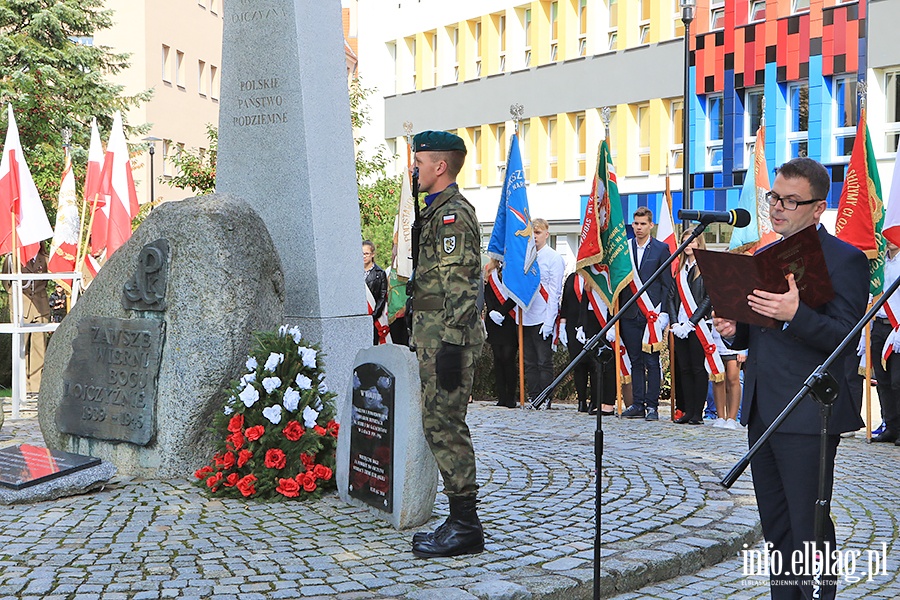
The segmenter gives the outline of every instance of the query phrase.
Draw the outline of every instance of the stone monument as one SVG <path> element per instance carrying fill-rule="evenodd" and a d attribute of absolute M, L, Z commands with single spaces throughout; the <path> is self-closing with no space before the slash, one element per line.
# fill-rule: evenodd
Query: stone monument
<path fill-rule="evenodd" d="M 356 350 L 371 344 L 372 320 L 367 316 L 360 250 L 361 241 L 354 154 L 339 1 L 315 2 L 296 0 L 230 0 L 225 3 L 217 176 L 217 191 L 244 198 L 261 216 L 273 239 L 285 273 L 285 322 L 299 326 L 304 336 L 323 344 L 327 380 L 333 389 L 344 389 Z"/>
<path fill-rule="evenodd" d="M 44 440 L 49 448 L 103 459 L 114 464 L 122 474 L 162 478 L 187 478 L 214 453 L 214 440 L 209 427 L 213 413 L 222 409 L 227 387 L 243 370 L 254 332 L 276 329 L 284 320 L 284 283 L 280 262 L 264 223 L 246 202 L 222 194 L 166 203 L 154 209 L 128 242 L 114 253 L 53 335 L 47 351 L 37 411 Z"/>
<path fill-rule="evenodd" d="M 366 509 L 376 516 L 389 522 L 397 529 L 416 527 L 430 520 L 437 489 L 438 473 L 437 466 L 424 435 L 420 397 L 421 391 L 417 360 L 407 347 L 388 344 L 363 349 L 357 353 L 350 388 L 339 406 L 341 427 L 337 451 L 336 472 L 339 495 L 344 501 Z"/>

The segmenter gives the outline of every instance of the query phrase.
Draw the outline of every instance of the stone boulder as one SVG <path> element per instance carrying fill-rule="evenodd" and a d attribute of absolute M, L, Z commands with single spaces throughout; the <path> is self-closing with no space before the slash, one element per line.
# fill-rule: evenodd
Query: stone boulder
<path fill-rule="evenodd" d="M 212 416 L 222 408 L 228 384 L 246 370 L 244 365 L 255 332 L 277 328 L 284 320 L 284 279 L 280 261 L 266 226 L 255 211 L 244 201 L 227 195 L 211 195 L 162 204 L 153 210 L 127 243 L 111 257 L 53 335 L 47 351 L 37 411 L 44 440 L 49 448 L 97 457 L 115 464 L 120 474 L 157 478 L 186 478 L 209 460 L 213 452 Z M 61 433 L 56 414 L 63 407 L 64 377 L 81 320 L 94 318 L 131 319 L 152 318 L 164 321 L 164 339 L 160 353 L 155 410 L 155 434 L 147 446 Z M 123 305 L 123 287 L 138 271 L 138 257 L 145 245 L 163 239 L 168 243 L 168 265 L 164 312 L 125 309 Z"/>

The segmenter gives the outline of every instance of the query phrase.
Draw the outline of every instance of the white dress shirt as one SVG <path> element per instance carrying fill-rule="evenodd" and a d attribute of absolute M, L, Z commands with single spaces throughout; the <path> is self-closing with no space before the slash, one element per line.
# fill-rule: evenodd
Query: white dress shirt
<path fill-rule="evenodd" d="M 528 309 L 524 311 L 522 323 L 526 326 L 540 325 L 554 322 L 558 313 L 565 271 L 565 261 L 562 256 L 546 243 L 543 248 L 537 252 L 537 261 L 540 271 L 541 283 L 548 295 L 546 302 L 539 290 L 536 294 L 534 300 Z"/>

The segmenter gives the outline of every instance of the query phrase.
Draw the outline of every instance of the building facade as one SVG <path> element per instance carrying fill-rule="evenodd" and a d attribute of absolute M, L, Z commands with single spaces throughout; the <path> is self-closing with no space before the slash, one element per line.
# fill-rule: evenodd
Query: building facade
<path fill-rule="evenodd" d="M 477 211 L 487 236 L 498 205 L 508 141 L 514 128 L 509 105 L 522 103 L 525 115 L 519 126 L 532 215 L 549 219 L 556 247 L 573 260 L 584 200 L 590 189 L 598 144 L 606 134 L 601 109 L 610 108 L 609 136 L 625 212 L 629 217 L 638 206 L 649 206 L 657 215 L 669 171 L 675 212 L 681 207 L 685 104 L 684 28 L 678 0 L 464 0 L 454 3 L 403 1 L 359 4 L 359 72 L 366 86 L 376 87 L 382 97 L 374 107 L 371 140 L 383 138 L 405 166 L 404 122 L 412 122 L 414 130 L 443 129 L 458 132 L 470 150 L 460 184 Z M 808 155 L 827 164 L 835 184 L 830 207 L 836 207 L 856 125 L 855 79 L 868 79 L 869 120 L 887 191 L 898 134 L 897 82 L 900 51 L 889 43 L 888 23 L 897 22 L 900 3 L 889 0 L 700 0 L 691 27 L 688 101 L 692 182 L 691 208 L 722 211 L 736 206 L 765 98 L 769 171 L 792 156 Z M 708 242 L 726 244 L 730 235 L 727 225 L 709 230 Z"/>
<path fill-rule="evenodd" d="M 172 158 L 182 149 L 199 149 L 202 153 L 209 145 L 206 128 L 208 123 L 218 126 L 218 112 L 223 21 L 222 0 L 105 0 L 106 8 L 113 10 L 114 27 L 96 33 L 93 43 L 111 47 L 114 51 L 131 53 L 130 68 L 112 77 L 114 82 L 124 85 L 126 95 L 149 89 L 154 91 L 152 99 L 128 113 L 127 122 L 134 125 L 149 124 L 151 129 L 141 137 L 159 138 L 156 142 L 146 142 L 141 139 L 129 139 L 132 151 L 140 145 L 148 149 L 151 143 L 155 146 L 153 170 L 156 181 L 150 186 L 150 151 L 134 156 L 132 162 L 139 201 L 182 199 L 191 195 L 189 191 L 173 188 L 161 181 L 175 174 Z"/>

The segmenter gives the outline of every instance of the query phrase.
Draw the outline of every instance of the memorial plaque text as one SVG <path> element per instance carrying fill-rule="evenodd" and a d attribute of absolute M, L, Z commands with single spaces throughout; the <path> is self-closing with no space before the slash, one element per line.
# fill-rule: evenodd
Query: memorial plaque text
<path fill-rule="evenodd" d="M 352 403 L 352 419 L 350 445 L 349 495 L 389 513 L 393 511 L 393 496 L 392 492 L 395 377 L 380 364 L 367 363 L 358 366 L 354 371 Z"/>
<path fill-rule="evenodd" d="M 98 465 L 102 462 L 97 458 L 64 452 L 27 444 L 21 444 L 0 449 L 0 486 L 18 490 L 60 477 L 84 469 Z"/>
<path fill-rule="evenodd" d="M 121 319 L 89 316 L 78 323 L 78 335 L 72 343 L 73 352 L 63 378 L 63 397 L 57 415 L 57 424 L 62 432 L 89 438 L 128 442 L 140 445 L 149 445 L 155 434 L 155 408 L 160 358 L 164 339 L 164 322 L 156 319 Z"/>

